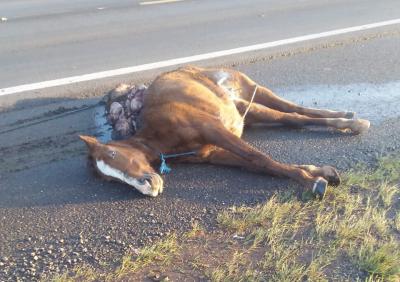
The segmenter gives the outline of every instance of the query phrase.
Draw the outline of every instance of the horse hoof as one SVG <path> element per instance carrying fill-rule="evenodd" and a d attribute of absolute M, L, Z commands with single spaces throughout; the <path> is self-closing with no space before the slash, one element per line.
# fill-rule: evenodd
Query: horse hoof
<path fill-rule="evenodd" d="M 370 122 L 367 120 L 361 119 L 357 119 L 359 120 L 355 120 L 354 123 L 353 127 L 351 128 L 354 133 L 357 134 L 361 134 L 367 132 L 370 127 Z"/>
<path fill-rule="evenodd" d="M 346 112 L 344 117 L 348 119 L 350 119 L 354 118 L 354 117 L 356 113 L 354 112 Z"/>
<path fill-rule="evenodd" d="M 330 166 L 324 166 L 322 167 L 323 173 L 323 177 L 328 181 L 329 185 L 335 186 L 339 186 L 341 182 L 341 178 L 340 178 L 339 174 L 336 169 Z"/>
<path fill-rule="evenodd" d="M 314 184 L 312 191 L 315 196 L 319 199 L 323 199 L 325 195 L 327 189 L 328 183 L 325 179 L 321 178 L 319 178 Z"/>

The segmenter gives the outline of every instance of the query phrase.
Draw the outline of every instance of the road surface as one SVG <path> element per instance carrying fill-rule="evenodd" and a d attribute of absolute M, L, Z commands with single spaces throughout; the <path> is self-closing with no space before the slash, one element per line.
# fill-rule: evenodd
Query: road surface
<path fill-rule="evenodd" d="M 214 229 L 217 212 L 231 205 L 252 205 L 263 202 L 273 194 L 299 190 L 299 186 L 292 181 L 254 174 L 234 169 L 204 165 L 175 165 L 171 174 L 165 178 L 166 188 L 161 196 L 155 199 L 145 197 L 123 184 L 106 182 L 94 177 L 85 166 L 85 145 L 78 139 L 77 134 L 92 134 L 102 138 L 96 119 L 96 108 L 82 110 L 87 106 L 95 105 L 103 93 L 119 81 L 138 83 L 147 82 L 162 69 L 145 73 L 0 97 L 0 108 L 0 280 L 35 279 L 43 275 L 64 271 L 84 261 L 96 267 L 118 261 L 124 252 L 149 244 L 171 232 L 185 232 L 195 221 L 210 229 Z M 399 6 L 393 1 L 352 1 L 353 5 L 346 1 L 271 1 L 270 6 L 261 1 L 250 4 L 246 1 L 185 1 L 164 6 L 141 6 L 137 2 L 119 1 L 117 6 L 111 2 L 89 1 L 77 6 L 74 1 L 51 1 L 3 1 L 1 11 L 9 20 L 0 24 L 0 39 L 8 38 L 6 45 L 0 45 L 1 76 L 0 85 L 4 87 L 192 54 L 257 43 L 259 38 L 271 40 L 337 28 L 395 18 Z M 284 162 L 334 165 L 343 173 L 359 162 L 371 164 L 380 156 L 400 150 L 400 116 L 398 112 L 400 100 L 400 25 L 377 29 L 234 56 L 220 60 L 203 61 L 201 65 L 223 65 L 239 69 L 284 97 L 307 106 L 356 111 L 359 117 L 370 119 L 373 125 L 367 134 L 354 136 L 330 130 L 315 128 L 298 129 L 257 127 L 247 129 L 244 138 L 259 149 Z M 121 25 L 139 23 L 146 20 L 150 22 L 146 28 L 120 29 Z M 35 36 L 28 35 L 27 24 L 39 32 L 41 26 L 49 32 Z M 17 47 L 18 36 L 27 40 Z M 78 22 L 88 24 L 81 29 L 77 30 Z M 103 24 L 102 32 L 95 33 L 99 24 Z M 133 40 L 130 35 L 137 33 L 140 40 Z M 191 30 L 204 31 L 195 37 Z M 72 114 L 63 116 L 68 110 L 78 110 Z M 48 26 L 52 21 L 60 21 L 58 25 Z M 226 6 L 226 14 L 221 12 L 220 6 Z M 43 3 L 48 4 L 48 10 L 41 7 Z M 257 18 L 253 17 L 259 13 L 266 15 Z M 138 16 L 131 18 L 128 11 Z M 119 41 L 110 40 L 119 36 Z"/>
<path fill-rule="evenodd" d="M 250 1 L 232 0 L 228 1 L 218 0 L 187 0 L 175 3 L 156 5 L 139 5 L 146 1 L 128 0 L 115 1 L 109 0 L 92 0 L 83 2 L 76 0 L 24 0 L 14 1 L 6 0 L 1 2 L 0 17 L 8 18 L 6 22 L 0 22 L 0 88 L 130 66 L 238 47 L 353 26 L 400 18 L 400 3 L 395 0 L 376 1 L 372 0 L 304 0 L 300 1 L 290 0 L 256 0 Z"/>

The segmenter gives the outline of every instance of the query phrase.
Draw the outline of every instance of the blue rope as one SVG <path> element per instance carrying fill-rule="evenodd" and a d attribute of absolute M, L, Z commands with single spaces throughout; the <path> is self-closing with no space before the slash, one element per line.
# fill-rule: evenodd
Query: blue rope
<path fill-rule="evenodd" d="M 191 152 L 182 153 L 174 154 L 160 154 L 161 164 L 159 169 L 161 174 L 166 174 L 170 173 L 172 169 L 166 164 L 166 159 L 171 158 L 181 157 L 182 156 L 195 155 L 196 153 L 195 151 L 191 151 Z"/>

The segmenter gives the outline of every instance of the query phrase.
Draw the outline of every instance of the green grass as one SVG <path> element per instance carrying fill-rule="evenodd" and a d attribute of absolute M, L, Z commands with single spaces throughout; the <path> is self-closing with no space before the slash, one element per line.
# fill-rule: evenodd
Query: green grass
<path fill-rule="evenodd" d="M 399 242 L 395 242 L 391 241 L 381 244 L 373 240 L 366 240 L 360 247 L 355 257 L 356 261 L 361 269 L 365 270 L 369 273 L 371 277 L 379 279 L 386 281 L 399 281 L 400 277 L 399 275 L 400 271 L 400 262 L 399 264 L 400 255 Z"/>
<path fill-rule="evenodd" d="M 80 266 L 67 273 L 53 277 L 49 281 L 58 282 L 87 281 L 114 281 L 123 280 L 128 275 L 136 272 L 144 268 L 150 264 L 155 263 L 159 266 L 165 266 L 169 264 L 174 254 L 178 251 L 179 247 L 177 241 L 176 235 L 174 234 L 159 242 L 151 246 L 142 248 L 136 256 L 129 253 L 125 254 L 122 259 L 119 267 L 112 272 L 108 273 L 97 271 L 88 266 Z"/>
<path fill-rule="evenodd" d="M 123 257 L 121 265 L 115 272 L 111 278 L 120 278 L 127 275 L 131 272 L 135 272 L 141 268 L 145 267 L 151 263 L 155 262 L 159 265 L 167 265 L 171 260 L 173 255 L 177 252 L 179 247 L 176 239 L 176 235 L 172 235 L 165 239 L 161 241 L 154 245 L 141 249 L 137 257 L 133 258 L 128 254 Z"/>

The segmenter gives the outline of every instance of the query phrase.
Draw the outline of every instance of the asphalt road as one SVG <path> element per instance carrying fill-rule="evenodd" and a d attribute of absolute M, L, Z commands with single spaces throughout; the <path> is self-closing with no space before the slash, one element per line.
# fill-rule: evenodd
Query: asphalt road
<path fill-rule="evenodd" d="M 251 205 L 263 202 L 273 194 L 299 190 L 299 186 L 292 181 L 254 174 L 235 169 L 202 165 L 175 165 L 171 175 L 166 177 L 166 188 L 161 196 L 154 199 L 145 197 L 123 184 L 105 182 L 93 176 L 85 165 L 86 148 L 78 138 L 78 134 L 93 134 L 104 139 L 96 121 L 96 109 L 89 109 L 62 116 L 66 111 L 96 104 L 102 94 L 118 81 L 137 83 L 147 82 L 161 70 L 144 74 L 57 88 L 0 98 L 0 213 L 0 280 L 17 280 L 17 276 L 33 280 L 44 274 L 64 271 L 83 261 L 96 267 L 110 265 L 119 260 L 124 252 L 150 243 L 172 232 L 185 232 L 196 221 L 210 229 L 215 228 L 215 218 L 218 211 L 232 205 Z M 400 104 L 400 26 L 393 26 L 368 31 L 228 58 L 223 61 L 206 61 L 203 65 L 224 65 L 241 70 L 260 83 L 268 86 L 284 97 L 308 106 L 357 111 L 359 117 L 370 119 L 373 125 L 367 134 L 356 136 L 319 128 L 296 129 L 255 127 L 247 129 L 244 138 L 259 149 L 284 162 L 334 165 L 343 173 L 361 161 L 372 165 L 377 157 L 400 150 L 400 116 L 398 112 Z M 114 61 L 104 52 L 109 48 L 88 50 L 81 41 L 82 54 L 67 53 L 63 56 L 49 56 L 47 63 L 38 61 L 37 77 L 32 77 L 28 67 L 20 78 L 15 73 L 23 73 L 22 69 L 13 69 L 14 75 L 4 73 L 14 79 L 13 83 L 25 83 L 24 76 L 34 79 L 73 74 L 69 67 L 49 63 L 52 59 L 74 62 L 74 56 L 88 56 L 86 70 L 84 64 L 77 69 L 83 72 L 118 66 L 118 58 Z M 49 0 L 49 9 L 17 12 L 15 4 L 9 4 L 10 24 L 13 18 L 21 17 L 21 25 L 28 17 L 33 21 L 52 10 L 58 20 L 77 14 L 71 1 L 71 14 L 59 12 L 68 4 L 52 5 Z M 321 6 L 342 4 L 343 22 L 336 21 L 334 28 L 345 24 L 346 19 L 362 25 L 360 17 L 345 16 L 353 9 L 360 9 L 369 3 L 379 6 L 386 6 L 368 1 L 359 2 L 358 8 L 343 6 L 343 2 L 330 3 L 323 1 L 306 1 L 301 4 Z M 95 52 L 114 63 L 96 65 Z M 367 18 L 367 22 L 382 20 L 382 14 L 370 7 L 367 12 L 376 13 L 376 18 Z M 194 0 L 187 3 L 176 3 L 178 12 L 187 5 L 202 6 Z M 80 8 L 86 11 L 98 6 L 99 2 L 90 1 Z M 286 37 L 284 29 L 290 30 L 290 20 L 276 19 L 286 23 L 282 25 L 282 37 Z M 294 32 L 310 32 L 293 23 Z M 130 6 L 122 0 L 119 12 L 123 12 Z M 35 5 L 35 1 L 15 1 L 23 5 Z M 221 4 L 204 1 L 206 7 Z M 112 46 L 110 54 L 121 54 Z M 41 56 L 30 55 L 32 62 Z M 267 31 L 279 36 L 279 30 Z M 241 2 L 229 1 L 238 5 L 248 5 Z M 325 21 L 314 28 L 322 29 Z M 148 59 L 155 60 L 149 50 Z M 9 62 L 11 69 L 18 64 Z M 206 49 L 187 49 L 198 52 Z M 41 52 L 39 47 L 31 52 Z M 170 54 L 175 55 L 180 52 L 176 50 Z M 210 7 L 210 18 L 214 12 Z M 128 52 L 134 52 L 126 46 Z M 387 12 L 394 13 L 394 8 Z"/>
<path fill-rule="evenodd" d="M 0 2 L 0 16 L 9 19 L 0 23 L 0 88 L 89 73 L 215 51 L 282 39 L 303 35 L 398 18 L 400 10 L 400 3 L 395 0 L 376 1 L 372 0 L 301 0 L 273 0 L 269 1 L 259 0 L 248 1 L 234 0 L 225 1 L 221 0 L 187 0 L 175 3 L 155 5 L 139 5 L 144 1 L 130 0 L 113 1 L 109 0 L 92 0 L 83 2 L 75 0 L 18 0 L 5 0 Z"/>

